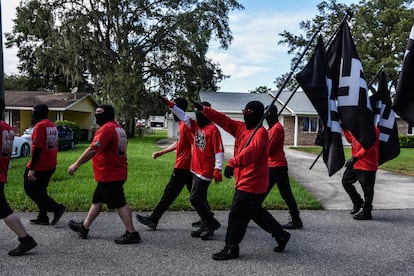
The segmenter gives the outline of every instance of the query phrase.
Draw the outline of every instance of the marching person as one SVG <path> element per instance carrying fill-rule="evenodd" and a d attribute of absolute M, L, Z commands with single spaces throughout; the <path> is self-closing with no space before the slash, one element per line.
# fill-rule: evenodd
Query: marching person
<path fill-rule="evenodd" d="M 8 170 L 12 152 L 13 150 L 13 146 L 14 134 L 12 128 L 2 120 L 0 120 L 0 146 L 1 150 L 0 163 L 0 219 L 3 219 L 5 223 L 18 237 L 20 244 L 14 249 L 7 253 L 11 256 L 20 256 L 37 246 L 36 242 L 28 233 L 18 217 L 14 213 L 7 202 L 4 191 L 4 187 L 7 180 Z M 3 114 L 5 107 L 4 100 L 0 98 L 0 114 Z"/>
<path fill-rule="evenodd" d="M 266 118 L 269 127 L 268 131 L 269 141 L 269 156 L 268 160 L 269 172 L 269 185 L 266 193 L 269 194 L 275 183 L 276 183 L 281 196 L 287 205 L 291 216 L 291 221 L 286 224 L 282 225 L 283 228 L 288 229 L 300 229 L 303 227 L 296 201 L 291 189 L 288 173 L 288 165 L 283 148 L 284 146 L 284 128 L 278 119 L 278 111 L 276 106 L 274 105 L 265 108 L 268 112 Z"/>
<path fill-rule="evenodd" d="M 290 234 L 286 231 L 281 226 L 269 212 L 262 207 L 262 203 L 266 195 L 267 188 L 269 183 L 269 172 L 267 164 L 269 152 L 269 144 L 267 131 L 261 125 L 257 130 L 256 134 L 252 138 L 250 142 L 246 145 L 256 126 L 260 123 L 264 113 L 264 107 L 262 103 L 257 101 L 252 101 L 248 103 L 243 111 L 244 119 L 244 123 L 239 121 L 233 120 L 228 117 L 223 113 L 218 112 L 210 107 L 194 102 L 195 107 L 208 118 L 219 125 L 226 131 L 235 137 L 234 157 L 229 160 L 224 172 L 224 175 L 229 178 L 235 175 L 235 191 L 232 204 L 229 215 L 224 249 L 221 251 L 212 255 L 213 260 L 225 260 L 234 259 L 239 257 L 239 245 L 245 234 L 249 221 L 252 220 L 276 239 L 278 245 L 273 250 L 276 252 L 283 252 L 290 238 Z"/>
<path fill-rule="evenodd" d="M 148 226 L 153 230 L 156 230 L 158 222 L 165 212 L 178 196 L 184 187 L 185 185 L 191 194 L 192 179 L 193 177 L 190 170 L 191 158 L 191 146 L 194 140 L 194 138 L 189 128 L 185 126 L 184 122 L 180 121 L 175 114 L 173 114 L 174 120 L 179 123 L 178 141 L 176 141 L 168 147 L 163 150 L 152 153 L 152 157 L 155 159 L 165 154 L 175 150 L 176 152 L 175 166 L 169 181 L 159 202 L 153 211 L 151 215 L 147 216 L 136 215 L 137 220 L 141 223 Z M 176 98 L 174 101 L 179 108 L 184 111 L 187 109 L 188 103 L 186 99 L 182 98 Z"/>
<path fill-rule="evenodd" d="M 27 195 L 35 202 L 39 209 L 39 213 L 37 218 L 30 221 L 31 224 L 44 225 L 49 225 L 49 221 L 48 212 L 53 212 L 54 216 L 51 222 L 52 226 L 56 224 L 66 210 L 65 206 L 58 203 L 48 195 L 47 189 L 51 178 L 56 169 L 58 148 L 58 131 L 55 124 L 48 119 L 48 106 L 45 104 L 36 104 L 33 108 L 32 113 L 32 117 L 34 124 L 34 129 L 31 137 L 32 141 L 32 156 L 27 165 L 24 174 L 24 188 Z"/>
<path fill-rule="evenodd" d="M 128 244 L 139 243 L 141 239 L 133 224 L 132 217 L 132 213 L 126 202 L 123 186 L 127 178 L 127 137 L 123 128 L 114 120 L 115 116 L 114 108 L 110 105 L 103 105 L 97 106 L 95 114 L 96 122 L 100 127 L 97 131 L 90 146 L 81 155 L 68 169 L 68 174 L 73 175 L 81 165 L 92 159 L 92 164 L 94 175 L 97 185 L 92 198 L 92 204 L 84 221 L 78 222 L 70 220 L 68 224 L 71 229 L 79 234 L 82 239 L 86 239 L 92 222 L 97 218 L 102 209 L 102 204 L 106 203 L 109 209 L 117 209 L 120 218 L 126 229 L 125 233 L 113 241 L 118 244 Z"/>
<path fill-rule="evenodd" d="M 201 219 L 201 224 L 199 228 L 191 232 L 192 237 L 199 237 L 203 240 L 208 240 L 221 225 L 214 217 L 213 213 L 210 209 L 207 198 L 208 188 L 211 181 L 214 178 L 216 184 L 222 181 L 222 165 L 224 157 L 224 153 L 221 135 L 217 127 L 207 118 L 200 112 L 196 111 L 196 120 L 191 119 L 187 114 L 174 103 L 164 98 L 162 98 L 171 111 L 190 129 L 194 136 L 191 163 L 191 171 L 193 175 L 192 186 L 190 194 L 190 202 L 197 212 Z M 203 102 L 204 105 L 211 105 L 207 102 Z"/>
<path fill-rule="evenodd" d="M 373 207 L 372 205 L 374 194 L 374 189 L 376 174 L 377 169 L 378 171 L 379 153 L 379 135 L 380 131 L 378 127 L 375 125 L 376 136 L 377 138 L 374 144 L 368 149 L 363 148 L 361 144 L 355 138 L 349 130 L 343 129 L 344 136 L 351 145 L 352 149 L 352 157 L 346 162 L 345 166 L 346 168 L 343 175 L 342 180 L 343 187 L 350 197 L 353 204 L 353 208 L 350 214 L 352 214 L 355 220 L 372 220 L 372 216 L 371 212 Z M 353 184 L 357 181 L 360 183 L 364 194 L 364 200 L 363 200 Z"/>

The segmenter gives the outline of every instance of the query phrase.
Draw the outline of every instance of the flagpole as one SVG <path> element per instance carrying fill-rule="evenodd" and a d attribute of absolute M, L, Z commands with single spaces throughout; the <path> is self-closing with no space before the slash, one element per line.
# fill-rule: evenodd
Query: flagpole
<path fill-rule="evenodd" d="M 282 112 L 293 97 L 295 93 L 296 93 L 300 86 L 298 83 L 297 85 L 293 90 L 291 94 L 278 113 L 278 117 L 280 116 Z M 325 49 L 328 49 L 333 39 L 337 34 L 338 33 L 340 28 L 338 27 L 330 37 L 327 44 L 326 43 Z M 341 26 L 345 21 L 348 17 L 348 15 L 350 19 L 352 17 L 352 13 L 348 10 L 346 15 L 345 15 L 341 21 L 338 26 Z"/>
<path fill-rule="evenodd" d="M 378 77 L 384 69 L 385 67 L 388 63 L 389 62 L 384 62 L 373 77 L 372 78 L 368 84 L 367 87 L 370 88 L 375 80 L 377 79 L 375 78 L 379 78 Z"/>
<path fill-rule="evenodd" d="M 272 105 L 276 102 L 277 98 L 278 98 L 292 76 L 294 72 L 299 65 L 302 59 L 306 53 L 309 49 L 317 35 L 320 31 L 322 28 L 324 24 L 322 23 L 317 30 L 313 35 L 311 39 L 306 46 L 304 50 L 292 69 L 291 70 L 288 76 L 285 80 L 275 97 L 274 97 L 272 101 L 265 110 L 263 115 L 260 121 L 248 139 L 243 148 L 247 147 L 251 141 L 253 137 L 259 128 L 262 124 L 267 115 L 267 113 Z"/>

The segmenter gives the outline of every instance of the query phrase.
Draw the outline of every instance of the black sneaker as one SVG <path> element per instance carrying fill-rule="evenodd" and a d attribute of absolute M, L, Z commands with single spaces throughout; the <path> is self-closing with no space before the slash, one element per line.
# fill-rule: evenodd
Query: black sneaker
<path fill-rule="evenodd" d="M 55 225 L 60 219 L 65 211 L 66 211 L 66 207 L 63 205 L 59 205 L 61 206 L 57 209 L 59 210 L 54 211 L 54 217 L 51 223 L 51 225 Z"/>
<path fill-rule="evenodd" d="M 367 211 L 362 211 L 352 217 L 356 220 L 372 220 L 372 217 L 371 212 Z"/>
<path fill-rule="evenodd" d="M 278 244 L 273 250 L 273 251 L 278 252 L 283 252 L 291 236 L 289 232 L 285 231 L 284 232 L 282 236 L 283 237 L 276 237 L 276 240 Z"/>
<path fill-rule="evenodd" d="M 132 244 L 139 243 L 141 240 L 139 233 L 136 231 L 132 233 L 130 233 L 126 231 L 123 235 L 119 237 L 114 239 L 114 242 L 117 244 Z"/>
<path fill-rule="evenodd" d="M 201 237 L 199 236 L 203 233 L 204 229 L 201 227 L 200 227 L 197 229 L 192 231 L 191 234 L 192 237 Z"/>
<path fill-rule="evenodd" d="M 49 222 L 49 218 L 46 216 L 39 216 L 35 219 L 30 220 L 30 224 L 39 225 L 47 225 L 51 224 Z"/>
<path fill-rule="evenodd" d="M 142 216 L 138 214 L 137 213 L 136 218 L 140 223 L 141 223 L 149 227 L 153 230 L 156 230 L 157 226 L 157 222 L 155 222 L 148 216 Z"/>
<path fill-rule="evenodd" d="M 12 256 L 21 256 L 25 254 L 28 251 L 32 249 L 37 246 L 37 244 L 35 240 L 30 236 L 27 236 L 27 238 L 19 238 L 20 244 L 14 249 L 8 252 L 9 255 Z M 23 243 L 23 240 L 27 240 L 25 241 Z"/>
<path fill-rule="evenodd" d="M 238 245 L 232 248 L 225 246 L 223 250 L 219 252 L 212 255 L 212 258 L 215 260 L 227 260 L 239 258 L 239 247 Z"/>
<path fill-rule="evenodd" d="M 361 198 L 361 200 L 353 204 L 353 210 L 349 213 L 353 215 L 358 213 L 363 206 L 364 204 L 364 202 Z"/>
<path fill-rule="evenodd" d="M 303 224 L 300 218 L 298 219 L 296 219 L 291 221 L 286 224 L 285 224 L 281 226 L 285 229 L 301 229 L 303 228 Z"/>
<path fill-rule="evenodd" d="M 83 220 L 82 222 L 78 222 L 71 220 L 68 223 L 69 228 L 74 231 L 78 233 L 78 234 L 82 239 L 86 239 L 89 231 L 89 229 L 84 228 L 83 224 Z"/>
<path fill-rule="evenodd" d="M 200 227 L 202 222 L 203 221 L 200 220 L 196 221 L 191 224 L 193 228 L 194 227 Z"/>

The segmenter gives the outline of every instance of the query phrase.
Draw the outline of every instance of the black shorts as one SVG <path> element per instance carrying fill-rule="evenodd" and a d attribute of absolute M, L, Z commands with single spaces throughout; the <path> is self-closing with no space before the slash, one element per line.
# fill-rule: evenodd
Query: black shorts
<path fill-rule="evenodd" d="M 126 205 L 126 201 L 124 193 L 123 186 L 125 180 L 120 181 L 108 182 L 98 182 L 98 183 L 93 195 L 92 203 L 106 203 L 109 209 L 117 209 L 122 207 Z"/>
<path fill-rule="evenodd" d="M 13 211 L 10 207 L 5 197 L 4 188 L 5 183 L 0 182 L 0 219 L 3 219 L 7 217 L 13 213 Z"/>

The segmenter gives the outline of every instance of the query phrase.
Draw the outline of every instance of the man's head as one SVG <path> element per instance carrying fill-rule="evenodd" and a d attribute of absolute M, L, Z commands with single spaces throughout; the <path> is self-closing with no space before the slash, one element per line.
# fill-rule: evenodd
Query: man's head
<path fill-rule="evenodd" d="M 247 129 L 252 129 L 256 127 L 259 123 L 263 116 L 264 112 L 264 106 L 261 102 L 257 101 L 252 101 L 248 103 L 243 111 L 244 119 Z"/>
<path fill-rule="evenodd" d="M 195 112 L 198 125 L 202 128 L 207 125 L 211 123 L 211 121 L 200 111 L 196 109 Z M 211 104 L 208 102 L 203 102 L 201 103 L 203 106 L 207 106 L 211 107 Z"/>
<path fill-rule="evenodd" d="M 186 99 L 184 98 L 178 97 L 180 98 L 176 98 L 174 101 L 177 107 L 179 107 L 181 110 L 186 111 L 187 107 L 188 107 L 188 103 Z M 175 114 L 173 114 L 174 119 L 177 123 L 179 121 L 178 116 L 177 118 Z"/>
<path fill-rule="evenodd" d="M 278 110 L 276 106 L 274 105 L 270 106 L 268 106 L 266 107 L 267 113 L 266 119 L 269 126 L 269 127 L 273 126 L 277 121 L 278 123 Z"/>
<path fill-rule="evenodd" d="M 45 104 L 37 104 L 33 106 L 32 113 L 32 119 L 34 124 L 35 124 L 43 119 L 47 119 L 48 117 L 48 106 Z"/>
<path fill-rule="evenodd" d="M 96 109 L 95 115 L 96 119 L 96 123 L 101 126 L 105 124 L 105 123 L 109 121 L 114 120 L 115 116 L 115 112 L 113 107 L 112 105 L 102 104 L 104 105 L 99 105 Z"/>

